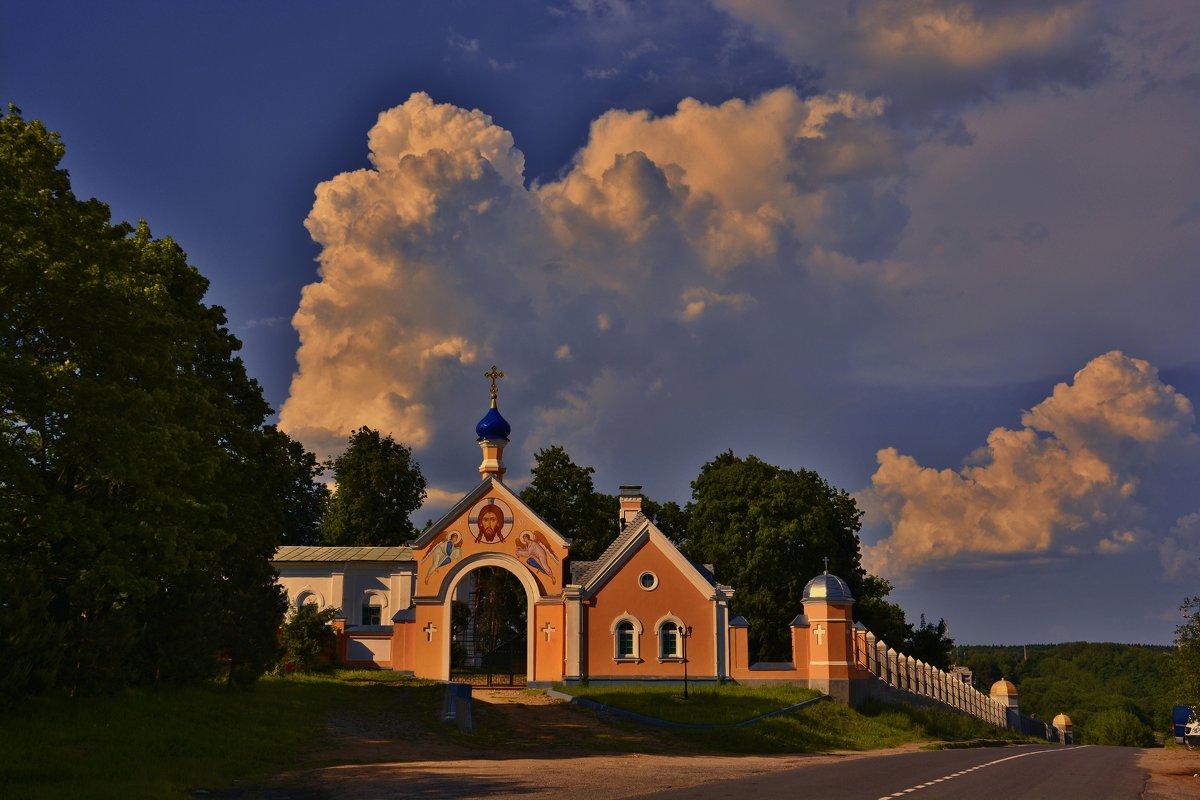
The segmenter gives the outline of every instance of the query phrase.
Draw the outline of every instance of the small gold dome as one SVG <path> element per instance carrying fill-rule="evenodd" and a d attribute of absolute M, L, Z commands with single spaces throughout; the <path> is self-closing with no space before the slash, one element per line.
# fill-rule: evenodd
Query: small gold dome
<path fill-rule="evenodd" d="M 1052 726 L 1056 728 L 1063 728 L 1071 726 L 1073 724 L 1070 717 L 1064 713 L 1060 713 L 1053 718 Z"/>
<path fill-rule="evenodd" d="M 1014 696 L 1018 694 L 1016 686 L 1011 682 L 1003 678 L 991 685 L 990 695 L 1003 695 Z"/>

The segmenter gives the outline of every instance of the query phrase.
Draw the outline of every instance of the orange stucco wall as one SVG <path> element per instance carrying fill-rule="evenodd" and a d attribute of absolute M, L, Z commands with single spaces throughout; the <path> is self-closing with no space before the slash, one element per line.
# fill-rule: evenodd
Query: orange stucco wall
<path fill-rule="evenodd" d="M 397 622 L 393 624 L 392 643 L 392 669 L 399 671 L 414 671 L 414 665 L 417 627 L 414 620 Z"/>
<path fill-rule="evenodd" d="M 807 640 L 809 648 L 809 677 L 816 679 L 847 679 L 851 677 L 853 652 L 851 638 L 854 631 L 850 605 L 832 604 L 821 602 L 805 604 L 809 624 Z"/>
<path fill-rule="evenodd" d="M 445 580 L 460 562 L 481 554 L 506 554 L 517 560 L 536 582 L 541 596 L 559 594 L 562 588 L 564 560 L 567 556 L 567 549 L 554 534 L 547 531 L 539 520 L 518 504 L 507 499 L 497 489 L 488 493 L 473 509 L 490 500 L 511 514 L 513 521 L 505 526 L 503 541 L 487 542 L 469 521 L 473 511 L 467 510 L 422 548 L 414 550 L 417 567 L 415 597 L 428 597 L 438 595 Z M 539 562 L 545 561 L 540 570 L 529 564 L 531 558 Z"/>
<path fill-rule="evenodd" d="M 552 604 L 536 604 L 532 613 L 534 620 L 534 663 L 531 678 L 536 681 L 562 681 L 564 672 L 564 664 L 563 651 L 566 632 L 564 605 L 560 602 Z"/>
<path fill-rule="evenodd" d="M 413 550 L 417 564 L 414 595 L 415 620 L 406 645 L 405 661 L 417 676 L 443 680 L 449 676 L 450 587 L 477 566 L 489 564 L 509 569 L 536 587 L 529 609 L 531 654 L 527 665 L 528 675 L 534 681 L 562 680 L 565 626 L 562 604 L 545 603 L 545 598 L 559 596 L 562 590 L 564 565 L 568 551 L 557 535 L 547 530 L 540 520 L 502 490 L 493 488 L 470 508 L 446 526 L 423 547 Z M 506 519 L 501 534 L 489 542 L 477 520 L 480 510 L 489 503 L 499 506 Z M 551 627 L 549 641 L 544 628 L 548 623 Z"/>
<path fill-rule="evenodd" d="M 588 678 L 683 677 L 683 666 L 672 662 L 660 662 L 656 624 L 668 614 L 694 629 L 687 643 L 688 673 L 690 677 L 716 677 L 714 604 L 658 547 L 652 540 L 648 540 L 626 561 L 621 570 L 599 589 L 585 608 L 584 661 Z M 611 629 L 615 619 L 627 614 L 641 623 L 639 662 L 617 662 L 614 658 L 614 637 Z M 638 581 L 640 575 L 648 570 L 658 576 L 658 584 L 652 591 L 643 590 Z"/>

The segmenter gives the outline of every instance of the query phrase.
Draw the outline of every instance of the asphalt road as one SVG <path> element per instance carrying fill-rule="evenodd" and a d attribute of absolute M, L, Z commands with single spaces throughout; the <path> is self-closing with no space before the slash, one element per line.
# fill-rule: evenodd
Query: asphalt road
<path fill-rule="evenodd" d="M 1091 746 L 1025 746 L 1017 747 L 927 751 L 850 760 L 645 795 L 640 797 L 661 799 L 726 800 L 743 797 L 758 800 L 809 798 L 836 798 L 840 800 L 880 800 L 904 797 L 914 800 L 939 800 L 943 798 L 986 800 L 1033 798 L 1107 800 L 1137 800 L 1144 786 L 1147 774 L 1137 766 L 1138 749 Z"/>

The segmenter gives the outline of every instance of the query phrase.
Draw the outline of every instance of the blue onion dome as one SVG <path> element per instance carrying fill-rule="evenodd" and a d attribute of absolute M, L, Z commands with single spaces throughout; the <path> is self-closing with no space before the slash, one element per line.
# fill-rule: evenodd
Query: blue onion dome
<path fill-rule="evenodd" d="M 487 413 L 479 422 L 476 427 L 476 432 L 479 440 L 492 439 L 507 439 L 511 431 L 510 425 L 501 415 L 494 403 Z"/>
<path fill-rule="evenodd" d="M 846 582 L 839 577 L 826 572 L 813 579 L 804 587 L 802 599 L 805 603 L 811 600 L 825 600 L 831 602 L 853 602 L 854 598 Z"/>

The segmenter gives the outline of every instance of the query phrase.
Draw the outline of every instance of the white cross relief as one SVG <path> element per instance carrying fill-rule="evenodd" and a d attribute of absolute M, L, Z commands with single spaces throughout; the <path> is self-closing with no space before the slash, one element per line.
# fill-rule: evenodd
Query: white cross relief
<path fill-rule="evenodd" d="M 819 623 L 814 630 L 814 633 L 817 639 L 819 645 L 823 644 L 823 638 L 826 632 L 825 627 L 824 629 Z"/>
<path fill-rule="evenodd" d="M 437 630 L 436 626 L 434 626 L 432 622 L 429 622 L 423 630 L 427 637 L 427 641 L 431 642 L 434 634 Z"/>
<path fill-rule="evenodd" d="M 556 629 L 548 622 L 547 622 L 545 626 L 540 630 L 545 634 L 545 638 L 548 643 L 550 641 L 552 632 Z"/>

